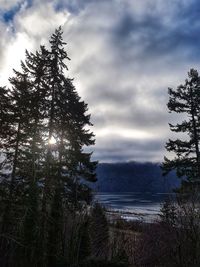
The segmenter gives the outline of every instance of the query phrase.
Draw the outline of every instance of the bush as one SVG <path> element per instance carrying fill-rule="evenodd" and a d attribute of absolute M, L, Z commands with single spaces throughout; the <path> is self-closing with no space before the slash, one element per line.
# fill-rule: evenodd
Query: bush
<path fill-rule="evenodd" d="M 168 201 L 162 207 L 161 221 L 151 226 L 151 229 L 146 228 L 139 241 L 137 247 L 137 255 L 136 260 L 137 266 L 147 266 L 152 267 L 156 266 L 169 267 L 195 267 L 200 266 L 200 205 L 199 201 L 187 200 L 189 201 L 177 201 L 173 203 Z"/>

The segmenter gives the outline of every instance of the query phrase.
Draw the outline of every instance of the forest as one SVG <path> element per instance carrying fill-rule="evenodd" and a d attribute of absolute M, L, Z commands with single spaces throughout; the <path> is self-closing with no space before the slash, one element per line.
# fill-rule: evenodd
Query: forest
<path fill-rule="evenodd" d="M 143 193 L 147 192 L 156 193 L 169 193 L 180 186 L 180 179 L 176 175 L 175 171 L 170 172 L 168 175 L 164 176 L 162 174 L 161 164 L 157 163 L 147 162 L 134 162 L 130 162 L 110 163 L 100 163 L 99 161 L 96 171 L 97 177 L 97 181 L 91 184 L 91 187 L 99 192 L 134 192 Z"/>
<path fill-rule="evenodd" d="M 191 69 L 184 84 L 179 86 L 175 89 L 169 88 L 169 95 L 168 110 L 185 116 L 182 122 L 175 125 L 170 124 L 170 130 L 176 134 L 181 133 L 181 139 L 169 140 L 166 144 L 166 149 L 173 157 L 165 157 L 161 167 L 149 164 L 143 165 L 135 164 L 135 172 L 143 173 L 143 168 L 148 168 L 155 181 L 157 176 L 166 175 L 172 171 L 176 186 L 175 199 L 167 199 L 162 205 L 159 219 L 151 223 L 145 223 L 141 221 L 126 221 L 118 217 L 112 220 L 108 219 L 106 209 L 94 200 L 93 188 L 97 179 L 96 171 L 98 162 L 93 160 L 91 146 L 95 145 L 95 135 L 90 129 L 92 125 L 87 105 L 80 97 L 73 83 L 73 79 L 67 77 L 69 57 L 65 49 L 62 28 L 58 27 L 49 39 L 49 48 L 43 45 L 35 52 L 26 51 L 25 60 L 21 62 L 21 70 L 13 70 L 13 76 L 9 78 L 9 87 L 0 87 L 0 251 L 0 267 L 7 267 L 141 267 L 195 267 L 200 266 L 200 213 L 199 198 L 200 176 L 200 153 L 199 149 L 200 133 L 200 78 L 197 70 Z M 116 164 L 115 169 L 119 177 L 123 176 L 123 167 Z M 139 192 L 145 185 L 138 183 Z M 180 179 L 179 183 L 175 178 L 175 173 Z M 161 188 L 160 182 L 157 187 Z"/>

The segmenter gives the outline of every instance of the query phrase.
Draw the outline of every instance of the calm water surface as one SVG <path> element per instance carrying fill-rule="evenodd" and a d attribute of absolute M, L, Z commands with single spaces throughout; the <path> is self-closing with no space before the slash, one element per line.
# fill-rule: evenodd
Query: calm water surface
<path fill-rule="evenodd" d="M 155 219 L 158 215 L 160 211 L 161 204 L 163 203 L 166 198 L 173 198 L 173 194 L 159 193 L 137 193 L 133 192 L 127 193 L 108 193 L 104 192 L 106 193 L 97 193 L 96 196 L 97 201 L 101 203 L 103 205 L 108 209 L 122 212 L 124 214 L 124 218 L 129 219 L 135 219 L 135 218 L 147 220 Z"/>

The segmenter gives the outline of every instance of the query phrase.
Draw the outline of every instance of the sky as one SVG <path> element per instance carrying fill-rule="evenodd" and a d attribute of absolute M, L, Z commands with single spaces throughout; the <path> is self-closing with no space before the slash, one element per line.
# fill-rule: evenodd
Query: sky
<path fill-rule="evenodd" d="M 50 36 L 58 26 L 62 26 L 64 32 L 63 36 L 67 44 L 66 48 L 68 55 L 71 59 L 67 64 L 69 69 L 67 76 L 74 78 L 74 83 L 79 94 L 88 105 L 91 116 L 91 120 L 94 125 L 92 129 L 96 136 L 96 144 L 92 149 L 94 153 L 94 158 L 102 162 L 137 161 L 144 161 L 161 162 L 166 154 L 165 144 L 169 137 L 173 137 L 169 130 L 168 123 L 181 122 L 177 115 L 169 114 L 166 105 L 168 101 L 168 87 L 176 88 L 179 84 L 184 83 L 190 68 L 200 69 L 200 2 L 196 0 L 59 0 L 0 0 L 0 85 L 8 85 L 8 77 L 12 75 L 12 68 L 19 69 L 20 61 L 24 59 L 25 48 L 33 52 L 38 49 L 40 44 L 47 45 Z"/>

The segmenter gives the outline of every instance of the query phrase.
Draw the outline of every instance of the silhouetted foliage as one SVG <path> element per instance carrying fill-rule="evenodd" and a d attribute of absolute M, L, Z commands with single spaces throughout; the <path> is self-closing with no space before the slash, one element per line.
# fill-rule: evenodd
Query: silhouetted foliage
<path fill-rule="evenodd" d="M 184 85 L 178 86 L 176 90 L 169 88 L 169 97 L 168 108 L 170 112 L 174 112 L 186 116 L 182 122 L 175 125 L 169 124 L 171 131 L 182 134 L 182 138 L 174 140 L 169 139 L 166 145 L 167 151 L 175 153 L 174 159 L 169 159 L 165 157 L 163 165 L 164 174 L 165 174 L 172 170 L 176 170 L 177 175 L 182 178 L 182 188 L 185 190 L 194 190 L 199 187 L 200 179 L 200 154 L 199 150 L 200 132 L 200 126 L 199 122 L 200 118 L 200 78 L 197 70 L 191 69 L 186 80 Z"/>
<path fill-rule="evenodd" d="M 136 255 L 136 266 L 145 266 L 180 267 L 178 266 L 185 267 L 192 266 L 196 267 L 200 265 L 200 225 L 199 221 L 200 215 L 199 202 L 188 201 L 184 203 L 183 202 L 175 201 L 171 202 L 167 201 L 162 208 L 161 221 L 153 224 L 146 227 L 137 243 Z"/>
<path fill-rule="evenodd" d="M 95 258 L 106 259 L 108 258 L 108 253 L 109 235 L 109 231 L 107 219 L 106 219 L 104 210 L 103 209 L 100 204 L 96 203 L 93 208 L 91 214 L 90 232 L 91 240 L 91 248 L 92 254 Z"/>
<path fill-rule="evenodd" d="M 93 145 L 95 141 L 94 135 L 88 128 L 91 124 L 87 106 L 79 97 L 72 79 L 66 78 L 64 72 L 68 69 L 65 61 L 70 60 L 64 48 L 65 44 L 62 38 L 62 29 L 58 28 L 50 39 L 50 49 L 46 49 L 44 45 L 35 53 L 26 52 L 25 62 L 21 62 L 21 71 L 14 70 L 14 76 L 9 79 L 12 88 L 0 87 L 0 121 L 1 155 L 0 190 L 1 194 L 0 201 L 1 210 L 0 221 L 0 265 L 13 267 L 18 266 L 55 266 L 63 262 L 68 262 L 69 267 L 74 261 L 70 262 L 70 258 L 65 257 L 65 239 L 67 234 L 77 240 L 75 251 L 71 250 L 71 258 L 76 258 L 75 263 L 79 261 L 79 254 L 85 257 L 90 253 L 83 250 L 82 243 L 86 243 L 87 221 L 77 214 L 86 209 L 92 198 L 91 189 L 82 181 L 92 182 L 96 181 L 95 170 L 97 163 L 91 160 L 92 153 L 86 153 L 82 147 Z M 65 219 L 69 211 L 73 218 L 81 218 L 78 222 L 79 233 L 67 233 Z"/>

